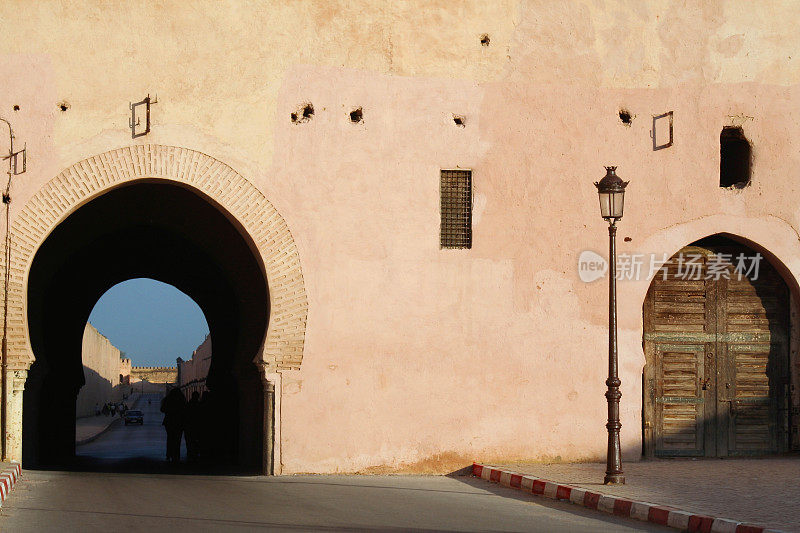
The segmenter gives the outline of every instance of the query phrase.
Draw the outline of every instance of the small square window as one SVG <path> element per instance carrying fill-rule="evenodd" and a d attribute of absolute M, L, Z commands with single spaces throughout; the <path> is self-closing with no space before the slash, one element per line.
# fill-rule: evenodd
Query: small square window
<path fill-rule="evenodd" d="M 472 244 L 472 170 L 441 170 L 440 183 L 441 218 L 440 235 L 440 244 L 442 248 L 470 249 Z"/>
<path fill-rule="evenodd" d="M 749 185 L 751 180 L 752 148 L 741 127 L 723 127 L 720 137 L 720 187 L 741 189 Z"/>

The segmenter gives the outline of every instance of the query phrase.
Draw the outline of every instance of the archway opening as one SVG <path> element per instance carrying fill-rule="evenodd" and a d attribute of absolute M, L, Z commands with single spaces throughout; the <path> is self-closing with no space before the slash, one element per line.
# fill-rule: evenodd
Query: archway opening
<path fill-rule="evenodd" d="M 643 306 L 645 365 L 643 380 L 643 436 L 645 456 L 703 456 L 707 457 L 746 456 L 783 452 L 789 450 L 790 310 L 791 291 L 780 273 L 786 270 L 767 254 L 739 238 L 718 234 L 697 241 L 681 249 L 666 262 L 653 278 Z"/>
<path fill-rule="evenodd" d="M 75 400 L 85 381 L 81 356 L 84 328 L 95 303 L 111 286 L 135 278 L 150 278 L 173 286 L 196 302 L 206 318 L 214 345 L 206 385 L 216 402 L 211 430 L 218 440 L 218 461 L 241 471 L 261 471 L 264 452 L 263 418 L 264 398 L 259 370 L 254 363 L 263 345 L 269 316 L 269 295 L 263 267 L 254 245 L 228 213 L 197 191 L 174 183 L 157 180 L 140 180 L 120 186 L 96 198 L 74 211 L 51 232 L 34 256 L 28 279 L 28 317 L 30 342 L 36 359 L 29 372 L 23 399 L 23 459 L 26 466 L 68 467 L 75 464 Z"/>
<path fill-rule="evenodd" d="M 137 278 L 117 284 L 102 295 L 92 310 L 83 337 L 82 363 L 85 383 L 78 392 L 76 404 L 76 466 L 101 468 L 112 466 L 121 469 L 157 469 L 167 456 L 167 435 L 162 422 L 166 416 L 161 411 L 162 402 L 170 390 L 178 388 L 188 401 L 197 390 L 199 396 L 187 404 L 181 403 L 183 414 L 176 429 L 182 437 L 175 448 L 181 457 L 175 462 L 195 467 L 204 467 L 212 460 L 213 450 L 206 427 L 210 414 L 210 397 L 205 385 L 212 355 L 208 324 L 200 307 L 187 295 L 170 285 L 146 278 Z M 200 401 L 199 393 L 206 393 L 205 401 Z"/>

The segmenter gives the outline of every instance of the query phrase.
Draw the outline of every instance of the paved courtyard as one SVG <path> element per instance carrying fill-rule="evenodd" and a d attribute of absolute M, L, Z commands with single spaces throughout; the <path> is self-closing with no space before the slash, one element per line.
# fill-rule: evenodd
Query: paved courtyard
<path fill-rule="evenodd" d="M 626 484 L 621 486 L 602 486 L 606 464 L 587 463 L 583 464 L 547 464 L 511 463 L 492 465 L 505 469 L 616 496 L 652 503 L 672 506 L 694 513 L 732 519 L 800 533 L 800 455 L 751 459 L 667 459 L 625 463 Z"/>

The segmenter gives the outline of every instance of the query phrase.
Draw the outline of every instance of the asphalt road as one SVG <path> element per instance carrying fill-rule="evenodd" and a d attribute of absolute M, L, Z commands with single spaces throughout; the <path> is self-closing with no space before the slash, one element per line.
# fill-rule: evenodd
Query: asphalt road
<path fill-rule="evenodd" d="M 141 396 L 134 409 L 142 410 L 144 414 L 144 424 L 125 426 L 122 420 L 115 422 L 113 426 L 94 441 L 77 447 L 74 470 L 116 471 L 125 472 L 169 472 L 175 470 L 165 463 L 166 451 L 166 433 L 162 425 L 163 415 L 160 411 L 160 403 L 162 396 L 158 394 L 146 394 Z M 186 459 L 185 441 L 182 441 L 182 460 Z"/>
<path fill-rule="evenodd" d="M 26 471 L 0 512 L 0 531 L 29 532 L 53 531 L 190 532 L 217 531 L 476 531 L 591 532 L 674 531 L 634 520 L 619 518 L 566 503 L 537 498 L 471 477 L 417 476 L 289 476 L 285 477 L 198 475 L 186 465 L 175 467 L 165 463 L 165 435 L 158 410 L 160 399 L 154 395 L 149 406 L 145 397 L 136 407 L 145 411 L 145 426 L 125 426 L 119 422 L 97 440 L 79 448 L 76 468 L 71 471 Z"/>
<path fill-rule="evenodd" d="M 125 474 L 99 472 L 39 472 L 26 472 L 2 508 L 0 530 L 17 532 L 68 531 L 173 532 L 232 531 L 483 531 L 585 532 L 674 531 L 630 519 L 621 519 L 566 503 L 536 498 L 471 477 L 456 478 L 433 476 L 319 476 L 241 477 Z"/>

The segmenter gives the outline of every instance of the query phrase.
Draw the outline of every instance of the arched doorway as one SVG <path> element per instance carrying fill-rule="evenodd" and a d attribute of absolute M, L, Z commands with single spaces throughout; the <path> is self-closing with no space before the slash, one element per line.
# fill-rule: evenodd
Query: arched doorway
<path fill-rule="evenodd" d="M 258 358 L 266 335 L 270 306 L 265 270 L 252 242 L 231 221 L 228 215 L 202 194 L 183 185 L 162 180 L 139 180 L 128 182 L 89 201 L 56 226 L 35 253 L 27 280 L 27 316 L 32 350 L 36 360 L 30 369 L 23 400 L 23 456 L 26 466 L 68 464 L 75 451 L 75 399 L 84 377 L 81 362 L 82 336 L 87 319 L 98 298 L 113 285 L 132 278 L 150 278 L 170 284 L 191 297 L 202 308 L 215 344 L 207 384 L 215 400 L 212 432 L 219 437 L 220 459 L 246 471 L 260 471 L 263 458 L 264 393 L 259 369 L 253 361 Z"/>
<path fill-rule="evenodd" d="M 715 235 L 700 240 L 682 249 L 670 258 L 652 280 L 643 306 L 645 351 L 643 428 L 645 456 L 747 456 L 787 451 L 789 443 L 789 290 L 783 278 L 764 255 L 741 243 L 721 235 Z"/>
<path fill-rule="evenodd" d="M 280 403 L 281 371 L 299 369 L 302 364 L 308 311 L 308 303 L 298 249 L 288 223 L 260 190 L 229 166 L 206 154 L 188 148 L 151 144 L 138 144 L 109 151 L 84 159 L 65 169 L 36 192 L 14 216 L 9 232 L 11 265 L 8 271 L 7 312 L 7 342 L 8 384 L 4 407 L 8 416 L 2 437 L 9 460 L 21 461 L 23 442 L 23 396 L 28 385 L 28 372 L 36 357 L 33 351 L 29 308 L 31 304 L 28 292 L 34 255 L 58 226 L 83 205 L 125 184 L 156 180 L 186 188 L 216 208 L 251 246 L 251 251 L 263 267 L 269 290 L 268 328 L 253 361 L 259 368 L 266 393 L 264 397 L 266 415 L 262 421 L 266 447 L 262 461 L 264 473 L 280 472 L 280 409 L 274 407 Z M 42 386 L 34 381 L 29 386 Z"/>

